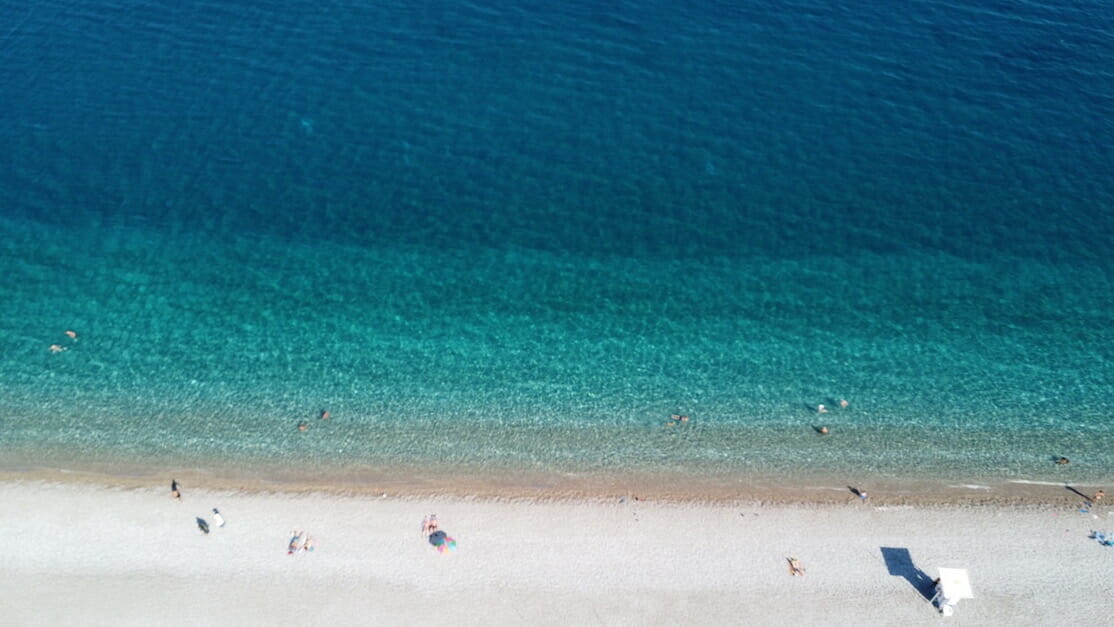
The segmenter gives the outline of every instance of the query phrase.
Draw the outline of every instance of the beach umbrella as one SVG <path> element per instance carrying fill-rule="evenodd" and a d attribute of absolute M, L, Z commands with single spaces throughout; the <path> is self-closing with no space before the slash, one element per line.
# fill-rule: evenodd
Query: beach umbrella
<path fill-rule="evenodd" d="M 973 599 L 974 597 L 970 584 L 967 569 L 939 568 L 939 576 L 936 587 L 936 593 L 932 601 L 937 603 L 942 615 L 951 616 L 955 607 L 961 599 Z"/>
<path fill-rule="evenodd" d="M 429 535 L 429 543 L 437 549 L 439 553 L 444 553 L 448 551 L 456 549 L 456 541 L 444 532 L 439 530 Z"/>

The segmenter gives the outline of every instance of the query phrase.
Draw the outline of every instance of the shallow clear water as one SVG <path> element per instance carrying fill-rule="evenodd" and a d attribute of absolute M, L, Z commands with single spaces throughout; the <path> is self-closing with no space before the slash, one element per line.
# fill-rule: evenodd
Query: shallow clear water
<path fill-rule="evenodd" d="M 1068 454 L 1075 477 L 1110 477 L 1114 453 L 1109 417 L 1114 389 L 1113 217 L 1114 22 L 1097 2 L 1058 7 L 918 2 L 901 12 L 836 9 L 806 2 L 749 9 L 613 3 L 409 5 L 296 4 L 283 11 L 249 3 L 96 3 L 78 8 L 0 5 L 0 61 L 13 70 L 0 83 L 5 164 L 0 170 L 1 450 L 44 458 L 207 464 L 274 463 L 351 467 L 432 461 L 504 471 L 685 469 L 700 473 L 873 473 L 889 476 L 1057 476 L 1050 458 Z M 843 398 L 852 406 L 818 417 L 814 407 Z M 666 427 L 673 412 L 694 417 L 686 426 Z"/>

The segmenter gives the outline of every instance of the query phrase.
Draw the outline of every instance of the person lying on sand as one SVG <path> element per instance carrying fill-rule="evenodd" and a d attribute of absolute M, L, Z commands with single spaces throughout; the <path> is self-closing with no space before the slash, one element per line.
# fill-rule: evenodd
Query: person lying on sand
<path fill-rule="evenodd" d="M 792 576 L 803 576 L 805 572 L 798 559 L 794 557 L 787 558 L 789 566 L 789 571 Z"/>

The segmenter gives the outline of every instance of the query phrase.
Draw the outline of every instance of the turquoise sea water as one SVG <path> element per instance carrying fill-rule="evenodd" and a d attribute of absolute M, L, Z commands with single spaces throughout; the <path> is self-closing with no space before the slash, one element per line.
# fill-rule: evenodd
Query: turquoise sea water
<path fill-rule="evenodd" d="M 1100 3 L 917 2 L 841 8 L 813 0 L 788 3 L 400 3 L 105 2 L 74 5 L 0 2 L 0 412 L 0 450 L 9 465 L 101 463 L 344 469 L 426 463 L 502 472 L 683 470 L 696 474 L 1108 479 L 1114 476 L 1114 16 Z M 687 425 L 665 426 L 674 412 L 693 416 Z M 1050 464 L 1060 454 L 1073 458 L 1069 470 Z M 818 417 L 815 406 L 852 405 Z"/>

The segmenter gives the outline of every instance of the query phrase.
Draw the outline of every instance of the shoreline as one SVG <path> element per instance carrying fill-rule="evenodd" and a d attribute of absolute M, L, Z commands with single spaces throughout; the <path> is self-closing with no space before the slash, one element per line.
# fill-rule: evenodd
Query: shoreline
<path fill-rule="evenodd" d="M 71 468 L 0 468 L 0 483 L 53 483 L 129 489 L 161 488 L 175 478 L 185 491 L 204 490 L 258 494 L 315 494 L 336 496 L 410 498 L 449 498 L 485 501 L 572 502 L 608 502 L 629 499 L 638 501 L 706 505 L 749 503 L 795 506 L 856 504 L 860 501 L 851 488 L 866 490 L 870 506 L 975 506 L 1032 508 L 1063 507 L 1081 502 L 1096 491 L 1113 485 L 1102 481 L 1067 482 L 1019 479 L 956 481 L 861 477 L 849 482 L 818 476 L 776 477 L 753 474 L 746 476 L 680 476 L 668 473 L 577 474 L 539 471 L 498 471 L 398 467 L 344 472 L 310 472 L 273 468 L 236 469 L 222 468 L 133 466 L 127 469 L 109 464 L 73 464 Z"/>

